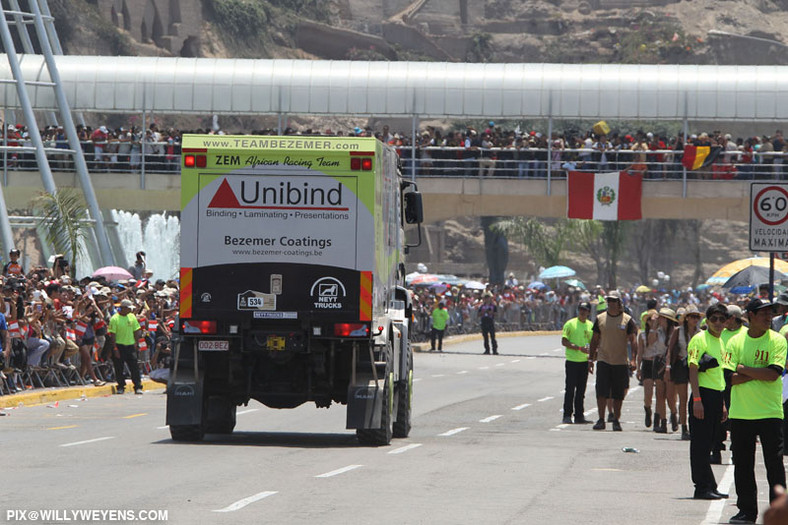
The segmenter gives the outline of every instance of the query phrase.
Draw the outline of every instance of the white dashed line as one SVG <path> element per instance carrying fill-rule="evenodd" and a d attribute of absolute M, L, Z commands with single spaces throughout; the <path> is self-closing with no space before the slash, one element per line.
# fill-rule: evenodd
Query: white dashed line
<path fill-rule="evenodd" d="M 463 371 L 458 371 L 457 374 L 459 375 L 466 374 L 469 372 L 466 370 L 461 370 Z"/>
<path fill-rule="evenodd" d="M 484 367 L 480 367 L 477 369 L 481 370 L 485 370 L 491 368 L 488 366 L 482 366 Z"/>
<path fill-rule="evenodd" d="M 74 442 L 65 444 L 61 444 L 60 447 L 67 447 L 80 445 L 103 441 L 106 440 L 114 439 L 114 437 L 100 437 L 102 438 L 97 438 L 89 440 Z"/>
<path fill-rule="evenodd" d="M 468 429 L 470 427 L 459 427 L 440 434 L 437 435 L 441 437 L 446 437 L 454 435 L 459 433 Z"/>
<path fill-rule="evenodd" d="M 584 416 L 588 416 L 593 413 L 598 411 L 597 407 L 592 409 L 588 410 L 584 412 Z"/>
<path fill-rule="evenodd" d="M 569 424 L 563 423 L 558 425 L 554 428 L 562 429 L 567 427 L 571 425 Z"/>
<path fill-rule="evenodd" d="M 509 362 L 512 363 L 512 364 L 520 362 L 520 359 L 516 359 Z"/>
<path fill-rule="evenodd" d="M 563 348 L 557 348 L 552 351 L 554 352 L 559 352 L 563 350 Z"/>
<path fill-rule="evenodd" d="M 479 420 L 480 423 L 488 423 L 493 421 L 503 416 L 499 415 L 493 415 L 486 418 Z"/>
<path fill-rule="evenodd" d="M 530 356 L 525 359 L 530 360 L 536 359 L 536 356 Z"/>
<path fill-rule="evenodd" d="M 214 510 L 212 512 L 219 512 L 223 513 L 236 511 L 250 504 L 278 493 L 275 491 L 267 491 L 265 492 L 261 492 L 252 496 L 245 498 L 234 503 L 222 509 Z"/>
<path fill-rule="evenodd" d="M 545 352 L 538 355 L 543 356 L 547 356 L 550 354 L 546 352 Z"/>
<path fill-rule="evenodd" d="M 431 377 L 436 378 L 444 377 L 444 374 L 435 374 L 431 375 Z"/>
<path fill-rule="evenodd" d="M 167 429 L 170 427 L 165 425 L 165 426 L 156 427 L 157 430 Z"/>
<path fill-rule="evenodd" d="M 392 455 L 396 454 L 400 454 L 419 447 L 423 445 L 419 443 L 414 443 L 396 449 L 389 452 L 387 453 Z"/>
<path fill-rule="evenodd" d="M 415 378 L 414 377 L 413 382 L 417 382 L 422 380 L 422 378 Z"/>
<path fill-rule="evenodd" d="M 510 410 L 517 411 L 518 411 L 528 407 L 532 405 L 528 403 L 526 403 L 514 407 Z"/>
<path fill-rule="evenodd" d="M 705 518 L 701 525 L 707 525 L 716 524 L 721 522 L 721 515 L 727 502 L 725 499 L 721 499 L 711 502 Z M 718 491 L 728 493 L 734 479 L 734 466 L 730 465 L 726 470 L 718 486 Z"/>
<path fill-rule="evenodd" d="M 339 469 L 315 476 L 315 478 L 326 478 L 331 477 L 350 471 L 354 470 L 363 466 L 364 465 L 349 465 Z"/>
<path fill-rule="evenodd" d="M 258 411 L 260 409 L 254 408 L 253 409 L 249 409 L 241 411 L 236 413 L 236 416 L 254 412 Z"/>
<path fill-rule="evenodd" d="M 549 396 L 542 398 L 536 401 L 538 402 L 542 402 L 550 400 L 555 398 L 552 396 Z"/>
<path fill-rule="evenodd" d="M 499 363 L 494 366 L 499 367 L 505 366 L 506 363 Z"/>

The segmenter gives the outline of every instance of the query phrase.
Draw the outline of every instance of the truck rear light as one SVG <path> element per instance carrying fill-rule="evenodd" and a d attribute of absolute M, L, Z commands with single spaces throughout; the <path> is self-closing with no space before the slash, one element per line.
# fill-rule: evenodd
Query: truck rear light
<path fill-rule="evenodd" d="M 182 333 L 193 334 L 217 334 L 217 321 L 209 321 L 189 320 L 183 322 L 183 328 Z"/>
<path fill-rule="evenodd" d="M 188 154 L 184 156 L 184 167 L 189 168 L 195 168 L 193 167 L 201 168 L 205 168 L 207 164 L 207 159 L 206 155 L 198 155 Z"/>
<path fill-rule="evenodd" d="M 360 323 L 338 323 L 334 325 L 334 335 L 338 337 L 365 337 L 369 335 L 369 328 L 366 324 Z"/>
<path fill-rule="evenodd" d="M 371 171 L 372 169 L 372 159 L 370 158 L 365 158 L 361 159 L 361 169 L 364 171 Z"/>
<path fill-rule="evenodd" d="M 352 157 L 350 160 L 351 171 L 372 171 L 373 165 L 372 158 L 368 158 Z"/>
<path fill-rule="evenodd" d="M 351 158 L 350 162 L 351 170 L 353 171 L 357 171 L 361 170 L 361 159 L 359 158 Z"/>

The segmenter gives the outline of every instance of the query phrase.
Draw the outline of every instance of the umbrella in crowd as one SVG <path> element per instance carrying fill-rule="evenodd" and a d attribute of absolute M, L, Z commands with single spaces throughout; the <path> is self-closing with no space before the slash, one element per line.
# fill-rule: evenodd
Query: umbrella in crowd
<path fill-rule="evenodd" d="M 722 288 L 749 287 L 756 287 L 761 284 L 769 282 L 769 268 L 761 266 L 748 266 L 732 275 L 724 284 Z M 781 280 L 787 278 L 787 275 L 775 269 L 774 276 L 775 280 Z"/>
<path fill-rule="evenodd" d="M 97 269 L 92 275 L 93 278 L 97 278 L 102 277 L 109 281 L 125 280 L 132 279 L 133 275 L 123 268 L 115 266 L 108 266 Z"/>
<path fill-rule="evenodd" d="M 741 295 L 746 295 L 751 293 L 755 291 L 756 286 L 733 286 L 729 291 L 730 294 Z"/>
<path fill-rule="evenodd" d="M 483 290 L 487 288 L 485 284 L 478 281 L 469 280 L 462 283 L 462 286 L 467 289 L 476 290 Z"/>
<path fill-rule="evenodd" d="M 547 285 L 540 281 L 533 281 L 526 287 L 530 289 L 542 290 L 549 289 Z"/>
<path fill-rule="evenodd" d="M 635 291 L 638 293 L 647 293 L 651 292 L 651 288 L 645 285 L 641 285 L 637 287 Z"/>
<path fill-rule="evenodd" d="M 550 267 L 542 271 L 538 276 L 539 279 L 554 279 L 572 277 L 576 275 L 576 272 L 572 269 L 568 267 L 559 265 Z"/>
<path fill-rule="evenodd" d="M 425 274 L 418 273 L 414 274 L 408 274 L 406 277 L 406 285 L 411 286 L 425 286 L 430 284 L 439 282 L 440 280 L 438 276 L 434 274 Z"/>
<path fill-rule="evenodd" d="M 713 285 L 723 285 L 736 273 L 748 267 L 755 266 L 768 268 L 770 263 L 770 259 L 766 257 L 754 257 L 752 258 L 740 259 L 727 264 L 716 271 L 706 282 L 706 284 Z M 788 273 L 788 262 L 779 259 L 775 259 L 775 270 L 784 273 Z"/>
<path fill-rule="evenodd" d="M 439 274 L 437 275 L 439 282 L 444 283 L 448 285 L 458 285 L 462 284 L 463 280 L 455 275 L 449 274 Z"/>
<path fill-rule="evenodd" d="M 442 282 L 437 282 L 429 285 L 429 289 L 436 293 L 440 294 L 446 291 L 449 287 L 449 285 Z"/>
<path fill-rule="evenodd" d="M 585 290 L 587 289 L 584 283 L 581 281 L 577 279 L 568 279 L 563 282 L 569 286 L 570 286 L 578 288 Z"/>

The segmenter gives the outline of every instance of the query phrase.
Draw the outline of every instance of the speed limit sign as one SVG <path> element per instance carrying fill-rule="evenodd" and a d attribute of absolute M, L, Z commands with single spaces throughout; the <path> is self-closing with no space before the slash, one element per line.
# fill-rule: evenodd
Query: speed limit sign
<path fill-rule="evenodd" d="M 749 246 L 751 251 L 783 252 L 788 251 L 788 185 L 769 183 L 751 183 L 750 192 L 751 199 L 750 210 L 750 237 Z"/>

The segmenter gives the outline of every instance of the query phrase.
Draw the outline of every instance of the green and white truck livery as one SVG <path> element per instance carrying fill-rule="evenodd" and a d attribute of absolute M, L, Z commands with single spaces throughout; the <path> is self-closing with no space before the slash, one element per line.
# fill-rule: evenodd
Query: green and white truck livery
<path fill-rule="evenodd" d="M 183 137 L 181 165 L 181 292 L 179 330 L 167 394 L 167 420 L 173 440 L 201 440 L 205 433 L 231 433 L 234 427 L 236 407 L 254 399 L 272 408 L 293 408 L 311 400 L 319 407 L 329 407 L 333 402 L 347 404 L 347 428 L 355 429 L 361 444 L 385 445 L 394 437 L 406 437 L 410 429 L 413 365 L 408 328 L 413 315 L 410 297 L 404 286 L 405 224 L 420 224 L 422 217 L 421 197 L 414 183 L 401 179 L 396 151 L 373 138 L 337 137 L 188 135 Z"/>

